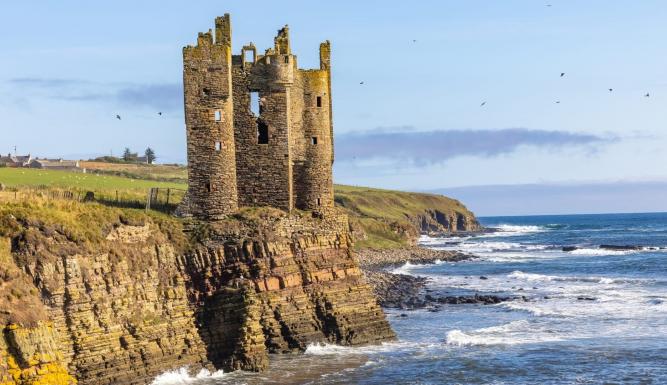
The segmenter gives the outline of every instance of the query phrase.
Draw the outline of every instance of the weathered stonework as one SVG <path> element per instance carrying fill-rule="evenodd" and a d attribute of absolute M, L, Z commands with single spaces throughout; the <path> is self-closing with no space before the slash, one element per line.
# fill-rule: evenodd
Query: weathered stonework
<path fill-rule="evenodd" d="M 224 56 L 221 52 L 229 52 L 231 37 L 229 14 L 216 20 L 215 42 L 211 31 L 200 35 L 197 46 L 184 48 L 186 119 L 188 135 L 189 185 L 187 204 L 192 215 L 206 219 L 236 212 L 235 201 L 241 206 L 270 206 L 289 211 L 295 208 L 325 214 L 334 207 L 332 171 L 333 155 L 333 133 L 331 99 L 331 66 L 329 41 L 320 44 L 320 69 L 299 70 L 296 56 L 291 53 L 288 27 L 282 28 L 274 40 L 274 46 L 260 55 L 253 43 L 243 46 L 240 55 Z M 223 136 L 223 145 L 234 144 L 215 153 L 214 141 Z M 203 87 L 218 92 L 205 97 L 201 96 Z"/>
<path fill-rule="evenodd" d="M 188 178 L 189 187 L 187 200 L 190 214 L 203 219 L 216 219 L 238 210 L 236 170 L 235 165 L 236 160 L 234 139 L 233 110 L 231 79 L 231 33 L 229 16 L 216 18 L 215 42 L 211 31 L 199 34 L 197 45 L 185 47 L 183 51 L 184 63 L 184 83 L 185 117 L 187 134 Z"/>

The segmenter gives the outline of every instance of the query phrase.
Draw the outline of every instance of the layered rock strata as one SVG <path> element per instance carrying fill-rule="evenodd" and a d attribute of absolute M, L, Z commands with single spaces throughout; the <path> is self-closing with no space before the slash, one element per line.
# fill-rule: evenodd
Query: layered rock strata
<path fill-rule="evenodd" d="M 148 384 L 159 373 L 185 366 L 195 371 L 201 368 L 233 370 L 264 370 L 268 363 L 268 354 L 304 350 L 310 343 L 327 342 L 348 345 L 371 343 L 395 337 L 352 255 L 346 217 L 331 216 L 328 220 L 274 212 L 270 217 L 233 219 L 212 223 L 193 223 L 188 228 L 189 242 L 177 239 L 179 231 L 163 231 L 160 224 L 146 217 L 143 224 L 115 225 L 100 241 L 88 242 L 75 239 L 65 229 L 49 228 L 38 223 L 17 221 L 11 247 L 13 263 L 29 276 L 48 313 L 47 322 L 23 326 L 6 326 L 0 349 L 0 384 L 71 384 L 75 377 L 79 384 Z M 13 330 L 19 330 L 30 338 L 21 340 Z"/>

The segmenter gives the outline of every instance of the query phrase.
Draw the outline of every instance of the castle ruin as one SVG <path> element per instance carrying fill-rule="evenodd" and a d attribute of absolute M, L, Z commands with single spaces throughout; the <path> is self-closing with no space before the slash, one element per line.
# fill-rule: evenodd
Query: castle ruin
<path fill-rule="evenodd" d="M 230 14 L 215 19 L 215 30 L 199 34 L 196 45 L 183 48 L 185 113 L 187 137 L 188 176 L 187 211 L 195 217 L 203 219 L 217 219 L 237 211 L 240 206 L 270 206 L 290 212 L 294 208 L 324 214 L 334 206 L 332 173 L 333 153 L 333 134 L 331 100 L 330 46 L 328 41 L 320 44 L 320 69 L 298 69 L 297 57 L 291 51 L 288 26 L 280 29 L 274 40 L 274 47 L 267 49 L 263 55 L 259 54 L 253 43 L 243 46 L 239 55 L 232 55 Z"/>

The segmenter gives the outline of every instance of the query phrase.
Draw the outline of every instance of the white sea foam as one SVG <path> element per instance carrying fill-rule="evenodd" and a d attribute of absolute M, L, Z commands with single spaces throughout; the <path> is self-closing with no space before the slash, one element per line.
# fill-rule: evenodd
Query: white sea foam
<path fill-rule="evenodd" d="M 556 334 L 551 334 L 544 331 L 536 330 L 536 327 L 526 320 L 517 320 L 506 324 L 465 332 L 457 329 L 449 331 L 446 336 L 446 343 L 450 345 L 460 346 L 477 345 L 513 345 L 534 343 L 559 341 L 564 339 Z"/>
<path fill-rule="evenodd" d="M 375 345 L 357 346 L 353 347 L 324 343 L 312 343 L 308 345 L 304 353 L 307 355 L 326 356 L 331 355 L 368 355 L 398 351 L 431 349 L 438 347 L 438 343 L 398 341 L 396 342 L 387 342 Z"/>
<path fill-rule="evenodd" d="M 187 366 L 176 370 L 166 372 L 156 377 L 150 385 L 172 385 L 191 384 L 203 379 L 218 379 L 223 377 L 223 371 L 221 370 L 212 373 L 206 369 L 202 369 L 199 373 L 194 376 L 189 375 Z"/>
<path fill-rule="evenodd" d="M 527 273 L 520 271 L 515 271 L 506 276 L 509 278 L 523 280 L 531 282 L 535 282 L 539 281 L 544 282 L 573 282 L 594 283 L 610 285 L 613 284 L 634 284 L 638 283 L 643 284 L 654 282 L 654 280 L 646 279 L 622 278 L 616 278 L 592 276 L 561 276 Z"/>
<path fill-rule="evenodd" d="M 572 255 L 585 256 L 600 256 L 621 255 L 625 255 L 639 252 L 640 250 L 612 250 L 596 248 L 581 248 L 568 252 L 568 253 Z"/>
<path fill-rule="evenodd" d="M 528 225 L 520 225 L 501 224 L 490 227 L 496 229 L 495 232 L 479 235 L 479 237 L 490 237 L 511 236 L 515 236 L 533 233 L 548 231 L 548 229 L 544 227 L 540 226 Z"/>

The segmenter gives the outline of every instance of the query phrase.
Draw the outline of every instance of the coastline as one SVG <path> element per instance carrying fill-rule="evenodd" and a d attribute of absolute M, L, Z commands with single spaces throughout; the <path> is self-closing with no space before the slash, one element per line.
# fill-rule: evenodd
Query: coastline
<path fill-rule="evenodd" d="M 490 295 L 451 296 L 443 296 L 432 293 L 427 287 L 429 278 L 390 272 L 390 269 L 399 267 L 406 263 L 419 264 L 432 264 L 444 262 L 460 262 L 476 258 L 476 256 L 455 251 L 436 250 L 418 246 L 413 247 L 387 250 L 380 250 L 366 249 L 358 251 L 359 264 L 381 307 L 408 310 L 422 309 L 427 308 L 431 311 L 439 311 L 442 305 L 469 304 L 494 304 L 515 299 L 515 298 Z M 402 317 L 408 316 L 403 312 Z"/>
<path fill-rule="evenodd" d="M 457 251 L 441 250 L 430 249 L 419 246 L 413 246 L 394 249 L 363 249 L 357 251 L 357 258 L 362 269 L 366 271 L 381 271 L 393 267 L 398 267 L 408 262 L 416 264 L 432 264 L 438 261 L 447 262 L 457 262 L 475 258 L 474 256 Z"/>

